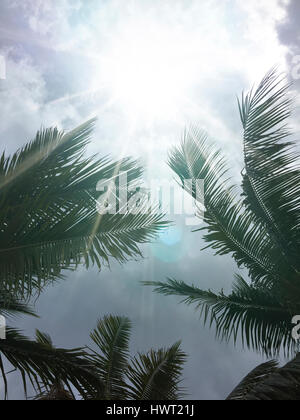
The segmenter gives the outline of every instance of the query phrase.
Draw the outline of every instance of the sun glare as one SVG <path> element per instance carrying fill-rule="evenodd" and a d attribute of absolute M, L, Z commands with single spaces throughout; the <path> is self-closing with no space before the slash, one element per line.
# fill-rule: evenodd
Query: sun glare
<path fill-rule="evenodd" d="M 166 119 L 175 118 L 179 108 L 185 101 L 190 85 L 192 69 L 186 56 L 186 44 L 181 49 L 180 44 L 170 33 L 166 33 L 162 30 L 146 32 L 137 27 L 127 31 L 116 38 L 108 52 L 100 61 L 101 78 L 117 106 L 121 106 L 124 112 L 132 118 L 149 121 L 162 118 Z"/>

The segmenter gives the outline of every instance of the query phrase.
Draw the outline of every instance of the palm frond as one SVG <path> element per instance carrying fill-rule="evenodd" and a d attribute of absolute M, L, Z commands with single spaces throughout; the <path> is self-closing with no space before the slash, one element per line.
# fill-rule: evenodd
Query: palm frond
<path fill-rule="evenodd" d="M 51 388 L 49 392 L 43 392 L 35 397 L 34 400 L 45 401 L 73 401 L 77 399 L 72 394 L 72 393 L 68 391 L 60 384 L 56 384 Z"/>
<path fill-rule="evenodd" d="M 183 391 L 180 386 L 182 372 L 184 363 L 187 355 L 180 349 L 180 341 L 168 349 L 161 349 L 157 351 L 153 350 L 146 354 L 140 354 L 133 359 L 128 371 L 127 375 L 131 385 L 129 385 L 131 399 L 138 400 L 177 400 L 183 397 Z"/>
<path fill-rule="evenodd" d="M 27 315 L 37 317 L 37 316 L 32 307 L 28 304 L 13 294 L 8 292 L 4 290 L 0 290 L 0 315 L 7 317 L 16 317 L 22 315 Z"/>
<path fill-rule="evenodd" d="M 244 201 L 246 205 L 266 228 L 273 240 L 280 249 L 287 262 L 299 273 L 300 267 L 299 259 L 300 245 L 300 177 L 299 156 L 296 152 L 294 142 L 286 140 L 291 135 L 287 125 L 287 121 L 291 114 L 292 108 L 292 102 L 288 95 L 289 87 L 277 73 L 276 69 L 272 69 L 264 78 L 256 90 L 242 96 L 239 106 L 241 118 L 244 130 L 244 148 L 245 170 L 243 176 Z"/>
<path fill-rule="evenodd" d="M 86 352 L 82 349 L 75 349 L 69 350 L 63 349 L 59 349 L 49 346 L 49 343 L 32 341 L 25 337 L 18 331 L 14 329 L 8 328 L 7 333 L 6 340 L 0 340 L 0 369 L 5 390 L 5 397 L 7 397 L 8 389 L 8 381 L 4 363 L 3 356 L 21 375 L 26 396 L 28 383 L 32 385 L 36 391 L 40 393 L 51 390 L 53 386 L 58 380 L 70 390 L 73 388 L 83 397 L 87 394 L 103 392 L 103 383 L 96 374 L 90 362 L 88 361 Z M 41 338 L 41 333 L 38 337 Z"/>
<path fill-rule="evenodd" d="M 176 148 L 171 152 L 169 164 L 171 168 L 178 176 L 183 187 L 188 188 L 184 181 L 192 178 L 194 187 L 187 191 L 196 199 L 195 182 L 200 179 L 205 181 L 205 191 L 204 198 L 206 226 L 200 230 L 206 230 L 208 234 L 204 234 L 204 239 L 219 255 L 232 254 L 239 266 L 244 266 L 248 268 L 253 281 L 264 281 L 274 283 L 286 265 L 278 247 L 272 241 L 266 229 L 263 224 L 259 224 L 252 213 L 246 209 L 238 195 L 236 186 L 231 184 L 226 175 L 228 171 L 222 154 L 209 143 L 207 135 L 195 128 L 191 128 L 185 135 L 184 140 L 180 148 Z"/>
<path fill-rule="evenodd" d="M 117 192 L 119 174 L 126 174 L 128 191 L 134 190 L 139 184 L 143 172 L 139 162 L 129 158 L 113 162 L 108 158 L 84 157 L 85 149 L 90 140 L 95 120 L 91 120 L 67 134 L 60 132 L 56 129 L 41 130 L 35 138 L 12 156 L 8 158 L 3 154 L 0 160 L 0 281 L 3 286 L 27 296 L 34 289 L 40 290 L 46 284 L 58 278 L 64 269 L 74 269 L 81 263 L 98 265 L 107 264 L 113 258 L 121 262 L 140 256 L 140 245 L 151 240 L 156 233 L 166 225 L 161 214 L 146 213 L 135 216 L 122 208 L 120 203 L 117 199 L 116 214 L 99 215 L 97 211 L 97 201 L 106 191 L 98 192 L 96 186 L 101 181 L 115 183 Z"/>
<path fill-rule="evenodd" d="M 239 337 L 241 337 L 243 345 L 269 356 L 276 356 L 282 349 L 287 354 L 292 353 L 295 349 L 296 344 L 292 338 L 292 329 L 291 320 L 293 315 L 289 311 L 287 306 L 283 305 L 279 296 L 271 290 L 250 285 L 240 276 L 237 277 L 232 293 L 227 296 L 223 291 L 218 294 L 214 293 L 210 290 L 204 291 L 194 286 L 187 285 L 186 283 L 170 279 L 166 283 L 154 282 L 144 282 L 143 284 L 155 287 L 155 291 L 161 294 L 168 295 L 176 295 L 183 298 L 182 302 L 189 304 L 195 304 L 205 322 L 216 327 L 216 336 L 221 339 L 228 340 L 233 337 L 235 343 Z"/>
<path fill-rule="evenodd" d="M 254 390 L 257 385 L 261 383 L 269 376 L 278 370 L 278 362 L 273 360 L 262 364 L 257 367 L 246 376 L 241 382 L 232 392 L 228 397 L 227 400 L 233 400 L 237 401 L 242 400 L 246 400 L 248 395 Z"/>
<path fill-rule="evenodd" d="M 126 394 L 125 375 L 128 366 L 129 352 L 129 343 L 131 328 L 131 323 L 129 319 L 125 317 L 107 316 L 98 322 L 97 328 L 90 334 L 93 341 L 97 346 L 100 351 L 94 352 L 91 358 L 94 365 L 97 369 L 104 384 L 104 394 L 96 396 L 100 399 L 110 400 L 111 399 L 126 399 L 127 393 Z"/>
<path fill-rule="evenodd" d="M 36 342 L 42 345 L 51 349 L 51 348 L 53 349 L 54 348 L 52 339 L 51 338 L 49 334 L 39 331 L 41 330 L 36 330 Z"/>
<path fill-rule="evenodd" d="M 181 147 L 173 149 L 170 155 L 169 165 L 179 178 L 181 185 L 197 200 L 196 180 L 202 179 L 205 185 L 204 203 L 205 209 L 205 226 L 200 230 L 205 232 L 204 239 L 218 255 L 231 254 L 239 266 L 248 268 L 251 286 L 239 277 L 230 295 L 219 294 L 197 288 L 171 279 L 166 283 L 149 282 L 161 293 L 183 296 L 186 303 L 195 303 L 204 315 L 205 321 L 210 315 L 210 322 L 216 324 L 218 337 L 228 339 L 233 336 L 235 341 L 240 334 L 245 345 L 268 354 L 278 354 L 281 348 L 288 353 L 296 347 L 291 337 L 291 320 L 294 313 L 299 313 L 300 273 L 299 259 L 300 183 L 299 156 L 295 151 L 295 144 L 288 140 L 290 133 L 286 123 L 291 114 L 291 101 L 287 94 L 288 86 L 277 75 L 276 70 L 271 70 L 262 81 L 256 90 L 252 90 L 248 95 L 244 95 L 239 103 L 239 109 L 244 131 L 244 150 L 245 168 L 242 174 L 243 178 L 241 194 L 228 178 L 228 169 L 220 151 L 211 146 L 206 135 L 196 128 L 192 128 L 185 133 Z M 193 186 L 185 182 L 188 178 L 193 180 Z"/>
<path fill-rule="evenodd" d="M 250 373 L 234 391 L 228 398 L 228 400 L 255 400 L 296 401 L 300 400 L 300 356 L 299 354 L 290 362 L 279 369 L 277 362 L 270 362 L 260 366 Z"/>

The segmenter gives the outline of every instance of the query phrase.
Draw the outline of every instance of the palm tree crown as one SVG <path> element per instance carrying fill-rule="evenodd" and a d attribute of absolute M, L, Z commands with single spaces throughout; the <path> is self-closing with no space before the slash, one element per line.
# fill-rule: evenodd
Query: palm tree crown
<path fill-rule="evenodd" d="M 291 100 L 288 95 L 289 88 L 273 69 L 257 87 L 239 101 L 239 109 L 244 132 L 244 158 L 245 166 L 242 172 L 242 193 L 228 178 L 228 169 L 221 152 L 210 145 L 206 134 L 194 128 L 186 133 L 181 147 L 173 150 L 170 156 L 170 166 L 178 176 L 182 185 L 185 179 L 205 179 L 205 229 L 204 241 L 219 255 L 231 254 L 239 267 L 246 267 L 249 273 L 250 283 L 238 274 L 231 294 L 215 293 L 172 279 L 166 283 L 148 282 L 146 284 L 155 286 L 157 292 L 182 296 L 186 303 L 195 303 L 207 320 L 216 325 L 218 336 L 225 339 L 242 337 L 243 342 L 249 347 L 267 354 L 277 354 L 282 348 L 287 352 L 294 349 L 295 345 L 291 335 L 291 321 L 293 316 L 300 313 L 300 193 L 299 156 L 296 152 L 294 143 L 288 140 L 290 133 L 286 123 L 291 114 Z M 196 198 L 195 190 L 191 187 L 189 193 Z"/>
<path fill-rule="evenodd" d="M 140 245 L 151 240 L 166 224 L 162 220 L 162 215 L 144 211 L 134 215 L 127 209 L 121 208 L 117 197 L 117 214 L 97 214 L 97 204 L 100 194 L 108 194 L 108 192 L 97 192 L 96 187 L 100 181 L 109 180 L 118 186 L 118 176 L 122 173 L 127 175 L 127 188 L 133 194 L 140 181 L 142 169 L 138 162 L 129 158 L 113 162 L 109 158 L 85 157 L 84 152 L 90 140 L 94 123 L 94 119 L 66 134 L 54 129 L 41 130 L 33 141 L 27 144 L 13 155 L 7 158 L 4 153 L 0 159 L 0 279 L 1 289 L 27 296 L 34 290 L 40 290 L 47 282 L 60 278 L 63 269 L 75 269 L 79 263 L 84 263 L 87 267 L 95 263 L 99 268 L 104 264 L 109 264 L 112 259 L 123 262 L 141 255 Z"/>
<path fill-rule="evenodd" d="M 151 350 L 145 354 L 140 353 L 133 358 L 129 356 L 129 342 L 131 327 L 131 323 L 129 319 L 125 317 L 107 316 L 98 322 L 97 328 L 91 334 L 91 338 L 97 347 L 97 351 L 92 353 L 91 360 L 96 367 L 104 384 L 104 394 L 91 396 L 91 398 L 111 400 L 111 399 L 124 400 L 128 399 L 133 400 L 174 400 L 179 399 L 184 395 L 183 390 L 180 385 L 183 367 L 186 359 L 186 355 L 180 348 L 180 342 L 176 343 L 168 349 Z"/>
<path fill-rule="evenodd" d="M 58 399 L 73 399 L 80 398 L 86 400 L 165 400 L 180 399 L 183 395 L 183 390 L 180 385 L 183 367 L 187 356 L 180 348 L 179 342 L 167 349 L 151 350 L 145 354 L 140 353 L 134 357 L 130 357 L 129 350 L 129 343 L 131 328 L 131 322 L 127 317 L 107 316 L 98 322 L 97 327 L 91 334 L 91 338 L 97 350 L 89 348 L 67 349 L 61 349 L 55 348 L 50 337 L 46 334 L 36 331 L 36 340 L 30 340 L 14 329 L 7 329 L 7 340 L 0 340 L 0 369 L 5 390 L 5 396 L 8 397 L 8 379 L 5 369 L 8 365 L 3 362 L 5 358 L 13 368 L 21 374 L 26 395 L 28 381 L 38 394 L 37 399 L 47 400 Z"/>
<path fill-rule="evenodd" d="M 242 381 L 233 391 L 228 397 L 227 400 L 235 401 L 248 400 L 276 400 L 274 401 L 285 400 L 296 401 L 300 400 L 300 355 L 298 354 L 294 359 L 283 367 L 279 367 L 278 362 L 273 360 L 262 364 L 257 367 L 245 377 Z"/>

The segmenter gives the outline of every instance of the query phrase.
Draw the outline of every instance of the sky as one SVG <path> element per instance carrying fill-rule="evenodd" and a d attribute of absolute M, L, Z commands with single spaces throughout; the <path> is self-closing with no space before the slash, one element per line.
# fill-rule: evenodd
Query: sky
<path fill-rule="evenodd" d="M 179 143 L 185 127 L 192 123 L 204 129 L 223 150 L 229 160 L 232 173 L 238 183 L 242 164 L 242 132 L 238 114 L 236 97 L 260 80 L 271 67 L 277 65 L 294 84 L 292 89 L 296 94 L 300 89 L 300 5 L 298 0 L 245 1 L 241 0 L 143 0 L 0 0 L 0 65 L 5 62 L 6 77 L 0 80 L 0 149 L 10 154 L 33 137 L 39 128 L 55 126 L 68 131 L 91 117 L 99 118 L 87 153 L 109 154 L 115 158 L 126 155 L 143 158 L 147 179 L 172 178 L 166 163 L 168 150 Z M 109 313 L 129 316 L 134 324 L 131 347 L 132 353 L 170 345 L 180 339 L 189 356 L 184 372 L 184 384 L 191 399 L 223 399 L 249 370 L 262 361 L 260 356 L 237 345 L 221 343 L 215 339 L 214 331 L 204 327 L 194 309 L 178 303 L 178 298 L 158 296 L 139 284 L 144 280 L 162 281 L 168 276 L 217 291 L 229 291 L 237 268 L 230 257 L 215 257 L 211 251 L 200 251 L 203 245 L 201 233 L 192 233 L 183 218 L 177 217 L 175 227 L 167 234 L 144 248 L 145 259 L 121 266 L 113 262 L 111 270 L 81 269 L 68 276 L 66 280 L 48 289 L 35 304 L 40 320 L 23 318 L 13 324 L 32 336 L 36 328 L 50 333 L 57 346 L 69 347 L 89 344 L 89 333 L 99 318 Z M 15 375 L 11 375 L 10 399 L 23 398 L 22 390 Z M 293 125 L 297 137 L 300 130 L 298 117 L 300 102 L 296 97 Z"/>

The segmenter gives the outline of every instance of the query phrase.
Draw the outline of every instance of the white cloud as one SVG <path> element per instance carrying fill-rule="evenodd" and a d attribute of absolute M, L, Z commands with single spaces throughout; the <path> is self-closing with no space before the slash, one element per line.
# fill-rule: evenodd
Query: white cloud
<path fill-rule="evenodd" d="M 126 138 L 130 144 L 136 146 L 136 153 L 143 152 L 143 145 L 139 145 L 138 137 L 141 132 L 152 142 L 159 142 L 162 151 L 173 143 L 186 122 L 195 121 L 204 126 L 209 132 L 238 154 L 239 134 L 235 103 L 235 95 L 261 77 L 271 67 L 278 62 L 283 65 L 285 57 L 285 48 L 280 45 L 277 38 L 276 23 L 285 17 L 284 9 L 279 0 L 272 0 L 272 8 L 257 0 L 246 2 L 239 0 L 222 2 L 211 0 L 205 2 L 177 0 L 167 1 L 129 1 L 115 0 L 89 3 L 78 1 L 32 1 L 24 0 L 22 5 L 27 24 L 36 35 L 39 45 L 48 41 L 48 48 L 63 52 L 66 78 L 71 70 L 68 66 L 68 56 L 73 57 L 72 66 L 78 62 L 78 74 L 73 69 L 68 81 L 72 87 L 70 94 L 53 103 L 46 104 L 50 89 L 59 98 L 59 89 L 48 85 L 48 66 L 55 66 L 55 53 L 49 53 L 49 65 L 45 60 L 40 68 L 32 67 L 32 73 L 24 68 L 24 61 L 15 62 L 14 67 L 20 69 L 20 76 L 14 78 L 13 69 L 8 89 L 12 92 L 20 91 L 19 98 L 6 92 L 6 103 L 3 108 L 7 113 L 6 124 L 14 124 L 12 116 L 17 114 L 28 122 L 32 120 L 32 130 L 38 126 L 66 122 L 75 124 L 93 113 L 100 117 L 99 136 L 108 140 L 103 144 L 111 146 L 112 153 L 118 151 Z M 132 102 L 129 89 L 125 90 L 128 96 L 127 101 L 114 100 L 116 79 L 111 78 L 111 65 L 106 64 L 118 54 L 125 51 L 124 59 L 113 63 L 120 66 L 122 72 L 126 58 L 132 44 L 142 46 L 144 41 L 146 52 L 150 49 L 154 58 L 163 62 L 163 51 L 172 58 L 172 65 L 183 80 L 186 73 L 185 89 L 186 95 L 173 104 L 173 109 L 159 112 L 161 116 L 149 127 L 140 115 L 133 124 L 128 121 L 128 109 Z M 72 96 L 84 76 L 86 91 L 103 87 L 95 96 L 80 94 L 81 88 L 76 92 L 80 95 Z M 218 106 L 226 96 L 225 107 L 233 111 L 223 115 Z M 20 6 L 20 1 L 15 1 L 11 6 Z M 160 138 L 168 139 L 167 144 L 160 142 Z M 160 48 L 160 55 L 155 53 L 156 46 Z M 167 46 L 174 48 L 172 56 Z M 158 91 L 157 104 L 161 104 Z M 178 80 L 174 78 L 174 90 Z M 99 143 L 92 146 L 97 150 Z M 151 100 L 155 104 L 155 94 Z M 115 142 L 112 147 L 112 134 Z M 126 86 L 126 77 L 122 81 Z M 169 91 L 173 88 L 170 82 Z M 127 82 L 133 83 L 134 79 Z"/>
<path fill-rule="evenodd" d="M 2 118 L 0 127 L 1 145 L 9 153 L 13 152 L 27 141 L 32 139 L 38 129 L 42 126 L 58 126 L 62 128 L 63 122 L 70 120 L 74 123 L 79 123 L 81 120 L 76 109 L 71 103 L 65 102 L 62 104 L 46 104 L 47 88 L 43 72 L 37 67 L 33 63 L 30 57 L 23 55 L 21 59 L 16 60 L 11 58 L 14 53 L 13 49 L 5 52 L 6 58 L 7 76 L 5 80 L 0 80 L 1 94 L 0 111 Z"/>

